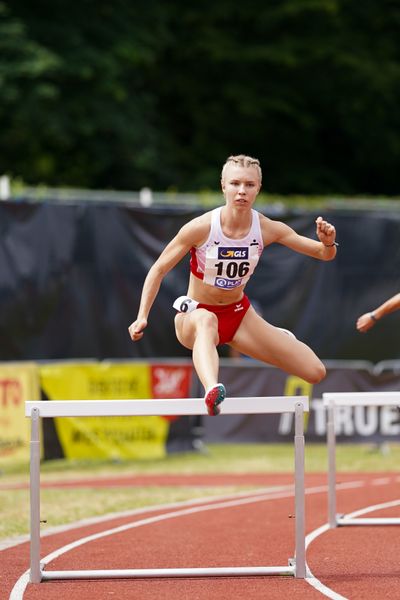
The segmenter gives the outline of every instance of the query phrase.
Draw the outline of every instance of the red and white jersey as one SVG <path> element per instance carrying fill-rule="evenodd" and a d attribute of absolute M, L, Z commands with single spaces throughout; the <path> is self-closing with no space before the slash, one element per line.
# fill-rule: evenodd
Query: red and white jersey
<path fill-rule="evenodd" d="M 240 239 L 231 239 L 225 236 L 222 230 L 220 218 L 222 207 L 218 207 L 211 212 L 211 224 L 209 236 L 205 243 L 198 248 L 192 247 L 190 264 L 192 273 L 207 284 L 223 289 L 228 290 L 241 286 L 247 283 L 255 268 L 263 251 L 263 243 L 258 212 L 252 209 L 252 223 L 249 231 L 245 237 Z"/>

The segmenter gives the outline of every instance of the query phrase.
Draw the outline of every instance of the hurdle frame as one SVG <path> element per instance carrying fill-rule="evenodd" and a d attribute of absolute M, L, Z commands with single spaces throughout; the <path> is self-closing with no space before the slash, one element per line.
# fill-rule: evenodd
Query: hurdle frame
<path fill-rule="evenodd" d="M 327 392 L 323 394 L 323 402 L 327 412 L 327 436 L 328 458 L 328 520 L 330 528 L 334 528 L 341 526 L 382 525 L 400 525 L 400 518 L 372 517 L 367 518 L 353 517 L 348 517 L 344 514 L 337 513 L 336 483 L 336 441 L 335 418 L 336 408 L 346 406 L 354 407 L 361 406 L 365 407 L 372 406 L 400 406 L 400 392 L 345 392 L 337 393 Z"/>
<path fill-rule="evenodd" d="M 226 398 L 221 407 L 221 415 L 246 414 L 294 413 L 295 426 L 294 445 L 295 529 L 295 556 L 288 559 L 288 566 L 226 567 L 102 570 L 48 571 L 40 561 L 41 544 L 40 533 L 40 419 L 57 417 L 124 416 L 160 416 L 207 415 L 204 399 L 200 398 L 170 399 L 99 400 L 25 401 L 25 416 L 31 419 L 30 462 L 30 583 L 39 583 L 46 580 L 65 579 L 143 578 L 180 577 L 282 575 L 291 575 L 297 578 L 306 578 L 305 547 L 305 513 L 304 450 L 305 446 L 304 431 L 304 412 L 309 412 L 309 400 L 307 396 L 276 396 L 274 397 L 256 397 Z"/>

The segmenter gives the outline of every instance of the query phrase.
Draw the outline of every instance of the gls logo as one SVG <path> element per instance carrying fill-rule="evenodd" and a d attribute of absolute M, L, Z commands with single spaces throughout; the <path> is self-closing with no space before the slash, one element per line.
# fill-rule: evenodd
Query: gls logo
<path fill-rule="evenodd" d="M 239 248 L 220 247 L 218 250 L 218 259 L 248 259 L 248 248 Z"/>

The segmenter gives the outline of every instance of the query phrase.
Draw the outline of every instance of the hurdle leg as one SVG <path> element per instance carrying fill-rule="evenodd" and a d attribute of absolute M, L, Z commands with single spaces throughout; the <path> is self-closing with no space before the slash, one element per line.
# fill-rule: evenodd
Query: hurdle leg
<path fill-rule="evenodd" d="M 40 583 L 41 579 L 40 558 L 40 432 L 40 416 L 38 408 L 33 408 L 31 414 L 31 430 L 30 453 L 30 582 L 35 583 Z"/>
<path fill-rule="evenodd" d="M 296 548 L 295 561 L 295 577 L 300 578 L 305 578 L 306 573 L 305 558 L 305 484 L 304 480 L 305 460 L 304 448 L 305 444 L 304 435 L 304 412 L 302 403 L 298 403 L 295 407 L 295 501 L 295 544 Z"/>
<path fill-rule="evenodd" d="M 336 439 L 334 414 L 335 410 L 334 404 L 330 403 L 328 407 L 327 432 L 328 456 L 328 520 L 330 528 L 334 528 L 337 526 L 336 503 L 336 450 L 335 446 Z"/>

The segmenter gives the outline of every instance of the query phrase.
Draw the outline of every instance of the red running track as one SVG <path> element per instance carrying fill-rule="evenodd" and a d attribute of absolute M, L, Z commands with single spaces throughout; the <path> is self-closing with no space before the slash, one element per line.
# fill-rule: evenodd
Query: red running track
<path fill-rule="evenodd" d="M 216 500 L 191 503 L 196 512 L 181 514 L 189 505 L 136 512 L 129 516 L 115 518 L 42 537 L 41 559 L 58 549 L 59 555 L 47 565 L 48 570 L 160 568 L 183 567 L 270 566 L 285 565 L 294 552 L 294 504 L 291 475 L 233 476 L 198 477 L 199 485 L 252 483 L 265 488 L 272 486 L 287 486 L 280 493 L 250 492 L 246 504 L 238 498 L 230 504 Z M 323 532 L 307 547 L 307 562 L 319 588 L 312 587 L 308 581 L 283 576 L 229 578 L 225 577 L 172 579 L 78 580 L 51 581 L 25 585 L 23 575 L 29 567 L 29 543 L 23 543 L 0 551 L 0 600 L 68 600 L 76 597 L 85 600 L 103 600 L 113 598 L 117 600 L 263 600 L 280 600 L 287 595 L 295 600 L 324 598 L 329 588 L 333 598 L 380 600 L 399 597 L 398 584 L 400 573 L 398 526 L 380 526 L 342 527 Z M 337 491 L 337 510 L 344 513 L 399 499 L 399 476 L 395 474 L 353 474 L 338 474 L 338 481 L 350 486 Z M 327 523 L 326 475 L 306 475 L 306 532 L 309 534 Z M 67 543 L 81 541 L 84 537 L 129 524 L 134 526 L 85 543 L 65 552 L 61 551 Z M 366 515 L 400 517 L 400 505 Z M 196 476 L 174 478 L 175 485 L 196 485 Z M 124 478 L 124 485 L 137 485 L 137 478 Z M 116 480 L 111 479 L 100 482 L 105 486 L 115 486 Z M 159 478 L 148 476 L 145 480 L 148 486 Z M 161 479 L 167 485 L 168 476 Z M 153 519 L 163 514 L 162 520 Z M 147 518 L 150 522 L 140 525 Z"/>

